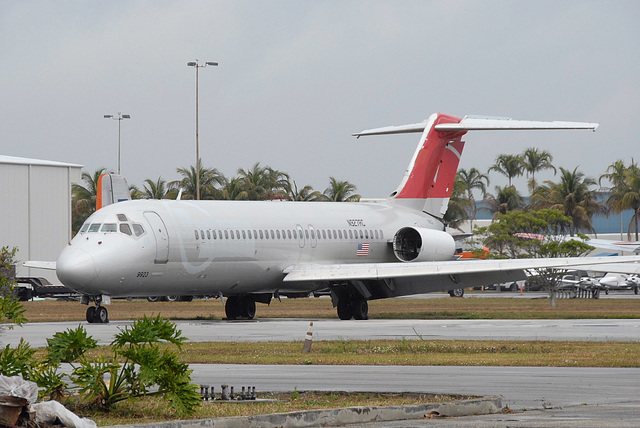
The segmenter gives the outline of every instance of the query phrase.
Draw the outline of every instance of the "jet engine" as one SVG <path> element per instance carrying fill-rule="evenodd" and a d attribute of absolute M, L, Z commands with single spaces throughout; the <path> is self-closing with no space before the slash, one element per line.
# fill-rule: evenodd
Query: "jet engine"
<path fill-rule="evenodd" d="M 416 227 L 404 227 L 396 232 L 393 241 L 393 248 L 395 256 L 401 261 L 406 262 L 434 261 L 439 260 L 451 260 L 455 252 L 455 243 L 453 237 L 449 234 L 443 231 Z"/>

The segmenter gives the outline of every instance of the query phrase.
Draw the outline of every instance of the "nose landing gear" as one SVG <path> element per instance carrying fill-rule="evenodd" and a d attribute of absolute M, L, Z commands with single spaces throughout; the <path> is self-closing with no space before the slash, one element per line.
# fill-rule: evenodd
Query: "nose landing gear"
<path fill-rule="evenodd" d="M 90 323 L 109 323 L 108 315 L 108 311 L 106 307 L 102 306 L 101 307 L 102 297 L 98 296 L 91 299 L 95 302 L 96 306 L 88 306 L 86 313 L 86 320 Z M 89 303 L 89 299 L 87 296 L 85 305 Z M 85 300 L 85 296 L 83 296 L 83 304 Z"/>

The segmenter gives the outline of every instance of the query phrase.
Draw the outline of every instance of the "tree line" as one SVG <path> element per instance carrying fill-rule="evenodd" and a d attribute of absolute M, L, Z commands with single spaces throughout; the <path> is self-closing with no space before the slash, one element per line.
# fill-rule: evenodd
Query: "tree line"
<path fill-rule="evenodd" d="M 577 167 L 572 170 L 561 167 L 556 168 L 552 162 L 554 157 L 547 151 L 532 147 L 527 149 L 521 154 L 501 154 L 497 156 L 493 165 L 484 173 L 475 168 L 459 169 L 455 181 L 453 192 L 445 219 L 451 226 L 456 227 L 466 220 L 473 222 L 481 208 L 487 210 L 495 216 L 513 211 L 535 211 L 545 209 L 559 210 L 571 220 L 564 223 L 561 232 L 573 236 L 578 232 L 595 233 L 592 221 L 594 215 L 599 214 L 609 215 L 618 214 L 626 210 L 632 210 L 633 214 L 627 228 L 628 238 L 633 234 L 638 241 L 638 226 L 640 214 L 640 168 L 632 158 L 627 165 L 624 160 L 618 160 L 607 167 L 605 173 L 599 176 L 598 180 L 586 176 Z M 487 192 L 490 183 L 489 174 L 493 171 L 505 176 L 508 180 L 507 186 L 495 186 L 494 193 Z M 527 204 L 526 199 L 513 183 L 513 179 L 524 175 L 527 177 L 527 189 L 530 196 Z M 539 183 L 536 179 L 536 173 L 544 170 L 552 170 L 558 177 L 557 181 L 549 180 Z M 596 187 L 607 181 L 611 186 L 600 195 Z M 480 193 L 483 206 L 479 208 L 473 191 Z"/>
<path fill-rule="evenodd" d="M 185 168 L 177 168 L 176 172 L 181 178 L 171 181 L 166 181 L 161 177 L 145 180 L 142 189 L 135 185 L 130 186 L 131 199 L 176 199 L 180 193 L 183 200 L 195 199 L 199 174 L 200 196 L 201 200 L 279 200 L 320 202 L 324 201 L 343 202 L 358 202 L 360 197 L 354 184 L 331 177 L 327 188 L 321 192 L 308 185 L 299 188 L 296 182 L 285 172 L 257 163 L 248 169 L 238 169 L 236 177 L 228 178 L 216 168 L 203 167 L 200 159 L 200 169 L 193 166 Z M 91 174 L 83 171 L 81 184 L 72 184 L 72 231 L 77 232 L 84 222 L 95 210 L 99 177 L 106 172 L 107 168 L 99 168 Z"/>
<path fill-rule="evenodd" d="M 570 219 L 563 231 L 573 236 L 578 232 L 595 233 L 591 219 L 597 214 L 611 215 L 632 209 L 633 215 L 627 228 L 629 239 L 633 233 L 638 241 L 640 214 L 640 168 L 632 158 L 628 164 L 623 160 L 618 160 L 607 167 L 606 171 L 597 179 L 585 176 L 577 166 L 574 170 L 553 166 L 553 157 L 548 151 L 530 147 L 520 154 L 499 154 L 490 168 L 484 173 L 474 167 L 468 169 L 460 168 L 456 175 L 454 187 L 445 220 L 451 227 L 457 227 L 465 221 L 471 221 L 471 228 L 480 210 L 504 214 L 513 210 L 534 211 L 548 208 L 562 211 Z M 257 163 L 248 169 L 238 169 L 236 177 L 228 178 L 216 168 L 199 167 L 201 199 L 216 200 L 271 200 L 356 202 L 360 200 L 356 185 L 330 177 L 328 187 L 321 192 L 308 185 L 299 188 L 296 182 L 285 172 Z M 198 169 L 194 166 L 176 169 L 180 179 L 167 182 L 161 178 L 144 180 L 142 189 L 134 185 L 130 187 L 132 199 L 176 199 L 182 189 L 181 199 L 195 199 Z M 100 168 L 92 174 L 84 172 L 82 176 L 83 184 L 73 184 L 73 231 L 77 231 L 86 219 L 95 209 L 98 179 L 107 169 Z M 493 194 L 488 191 L 492 171 L 504 176 L 509 180 L 507 186 L 495 186 Z M 527 180 L 528 201 L 513 183 L 513 179 L 525 175 Z M 558 180 L 547 180 L 541 183 L 536 180 L 536 173 L 551 169 Z M 603 199 L 598 193 L 597 185 L 602 185 L 603 181 L 608 181 L 611 186 Z M 476 192 L 480 193 L 482 204 L 478 206 Z"/>

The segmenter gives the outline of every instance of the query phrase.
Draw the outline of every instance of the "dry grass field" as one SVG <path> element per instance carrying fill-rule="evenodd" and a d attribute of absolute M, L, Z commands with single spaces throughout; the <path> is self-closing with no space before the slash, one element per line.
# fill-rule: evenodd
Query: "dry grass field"
<path fill-rule="evenodd" d="M 369 318 L 440 319 L 603 319 L 640 318 L 640 299 L 586 299 L 556 300 L 556 307 L 551 307 L 549 299 L 521 299 L 477 297 L 472 294 L 463 298 L 454 298 L 448 297 L 425 299 L 387 299 L 370 301 Z M 225 318 L 223 305 L 219 299 L 196 299 L 191 302 L 149 302 L 144 299 L 116 300 L 108 307 L 110 320 L 127 320 L 139 318 L 145 315 L 160 314 L 165 318 L 176 320 L 201 319 L 221 319 Z M 256 318 L 337 318 L 336 312 L 328 298 L 308 298 L 275 300 L 269 305 L 258 304 Z M 81 321 L 85 319 L 86 307 L 77 302 L 46 300 L 44 301 L 24 302 L 25 314 L 29 322 L 64 321 Z"/>

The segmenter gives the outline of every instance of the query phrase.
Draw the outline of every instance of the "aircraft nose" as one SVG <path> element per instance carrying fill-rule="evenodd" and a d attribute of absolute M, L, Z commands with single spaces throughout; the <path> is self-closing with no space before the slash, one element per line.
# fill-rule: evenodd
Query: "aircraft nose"
<path fill-rule="evenodd" d="M 86 287 L 90 286 L 97 275 L 94 258 L 87 252 L 81 249 L 70 247 L 66 247 L 61 253 L 56 264 L 56 273 L 60 281 L 66 286 L 76 290 L 81 291 Z"/>

